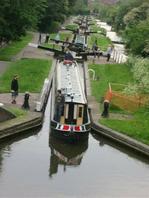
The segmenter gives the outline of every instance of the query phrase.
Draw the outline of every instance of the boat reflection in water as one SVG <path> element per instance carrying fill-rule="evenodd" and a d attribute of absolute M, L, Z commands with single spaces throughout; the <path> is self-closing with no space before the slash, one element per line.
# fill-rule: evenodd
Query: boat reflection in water
<path fill-rule="evenodd" d="M 52 175 L 57 173 L 58 171 L 58 167 L 59 165 L 63 165 L 64 169 L 64 171 L 66 171 L 66 167 L 69 166 L 73 166 L 75 167 L 80 165 L 84 154 L 88 147 L 88 141 L 81 142 L 77 144 L 68 144 L 63 141 L 60 140 L 50 136 L 49 143 L 51 150 L 50 166 L 49 173 L 50 177 L 52 177 Z"/>

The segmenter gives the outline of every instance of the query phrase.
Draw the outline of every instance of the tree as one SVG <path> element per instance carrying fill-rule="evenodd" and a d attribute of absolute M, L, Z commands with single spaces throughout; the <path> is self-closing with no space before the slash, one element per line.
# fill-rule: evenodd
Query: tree
<path fill-rule="evenodd" d="M 149 10 L 149 4 L 147 3 L 143 3 L 142 5 L 136 8 L 134 8 L 130 11 L 124 16 L 124 22 L 127 27 L 130 27 L 137 24 L 142 20 L 146 20 L 148 16 Z"/>
<path fill-rule="evenodd" d="M 88 14 L 89 12 L 89 10 L 87 4 L 87 0 L 76 0 L 76 2 L 73 8 L 73 12 L 76 14 Z"/>
<path fill-rule="evenodd" d="M 38 26 L 40 31 L 44 32 L 48 32 L 50 31 L 51 33 L 51 29 L 50 26 L 53 26 L 53 23 L 57 24 L 58 27 L 60 24 L 61 23 L 65 20 L 66 16 L 68 13 L 68 9 L 69 3 L 68 5 L 68 0 L 59 0 L 51 1 L 53 0 L 48 0 L 48 7 L 47 7 L 45 15 L 43 17 L 40 22 Z M 53 29 L 53 33 L 55 30 L 56 29 Z"/>
<path fill-rule="evenodd" d="M 19 39 L 20 36 L 25 34 L 27 29 L 33 27 L 35 27 L 40 19 L 40 18 L 44 12 L 46 5 L 46 0 L 10 0 L 12 1 L 6 0 L 1 0 L 0 9 L 0 41 L 3 42 L 9 42 L 10 40 L 14 40 Z"/>
<path fill-rule="evenodd" d="M 141 94 L 143 93 L 144 94 L 149 94 L 149 59 L 147 58 L 143 59 L 145 58 L 135 58 L 134 60 L 134 58 L 129 61 L 131 61 L 132 69 L 134 80 L 134 84 L 130 84 L 125 88 L 124 92 L 128 94 L 139 94 L 137 93 Z"/>
<path fill-rule="evenodd" d="M 148 51 L 149 43 L 149 17 L 147 20 L 143 21 L 142 21 L 138 24 L 137 25 L 130 28 L 127 28 L 125 31 L 126 46 L 129 51 L 130 51 L 135 55 L 144 56 L 142 57 L 147 57 L 149 54 L 149 49 Z"/>

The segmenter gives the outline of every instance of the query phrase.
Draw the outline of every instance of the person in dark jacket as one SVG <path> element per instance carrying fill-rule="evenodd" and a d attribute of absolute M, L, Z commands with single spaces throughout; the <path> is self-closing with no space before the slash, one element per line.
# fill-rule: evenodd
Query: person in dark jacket
<path fill-rule="evenodd" d="M 113 46 L 111 45 L 110 44 L 107 50 L 107 62 L 109 62 L 111 55 L 113 51 Z"/>
<path fill-rule="evenodd" d="M 18 95 L 19 86 L 18 83 L 18 77 L 19 76 L 15 75 L 12 80 L 11 82 L 11 86 L 12 100 L 12 104 L 16 104 L 16 98 Z"/>
<path fill-rule="evenodd" d="M 64 59 L 67 60 L 73 61 L 74 59 L 74 58 L 69 49 L 67 49 L 65 55 Z"/>
<path fill-rule="evenodd" d="M 24 98 L 24 102 L 22 106 L 22 108 L 26 109 L 30 109 L 29 103 L 29 99 L 30 95 L 29 92 L 25 92 Z"/>

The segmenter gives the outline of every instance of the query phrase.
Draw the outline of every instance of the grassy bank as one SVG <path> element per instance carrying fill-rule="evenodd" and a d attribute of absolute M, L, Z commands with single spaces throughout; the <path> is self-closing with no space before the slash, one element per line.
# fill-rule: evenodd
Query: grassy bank
<path fill-rule="evenodd" d="M 15 75 L 13 74 L 17 74 L 19 77 L 19 92 L 23 92 L 27 91 L 32 92 L 40 92 L 41 89 L 43 85 L 44 79 L 48 76 L 52 61 L 40 59 L 21 59 L 21 60 L 11 63 L 8 69 L 0 78 L 0 93 L 9 92 L 10 92 L 10 86 L 12 78 Z"/>
<path fill-rule="evenodd" d="M 139 109 L 135 112 L 128 112 L 111 105 L 110 108 L 110 113 L 114 113 L 114 114 L 116 118 L 110 116 L 108 119 L 102 118 L 98 121 L 102 124 L 115 130 L 127 135 L 144 143 L 149 145 L 149 127 L 148 129 L 149 123 L 149 109 L 147 108 L 143 108 Z M 99 79 L 100 80 L 92 81 L 91 80 L 92 93 L 96 98 L 97 102 L 101 101 L 101 99 L 105 94 L 105 93 L 108 88 L 108 84 L 109 82 L 114 83 L 126 84 L 133 81 L 133 79 L 130 71 L 126 64 L 110 64 L 108 65 L 91 65 L 88 67 L 94 69 L 96 73 L 96 78 L 98 75 Z M 121 120 L 120 118 L 122 114 L 124 114 L 131 115 L 130 119 L 125 119 Z M 101 107 L 100 112 L 101 114 L 102 109 Z"/>
<path fill-rule="evenodd" d="M 90 28 L 91 31 L 98 32 L 99 31 L 100 32 L 104 32 L 103 28 L 100 27 L 96 25 L 91 25 Z"/>
<path fill-rule="evenodd" d="M 51 41 L 50 40 L 51 39 L 55 39 L 55 38 L 57 34 L 58 33 L 52 33 L 54 34 L 50 34 L 50 36 L 49 42 L 47 43 L 42 43 L 41 45 L 45 47 L 54 48 L 52 49 L 61 50 L 62 49 L 61 46 L 63 44 L 56 44 L 55 42 Z M 60 32 L 59 37 L 60 35 L 60 40 L 65 41 L 67 37 L 68 39 L 69 37 L 69 41 L 71 41 L 73 34 L 70 32 Z"/>
<path fill-rule="evenodd" d="M 102 119 L 101 118 L 100 123 L 105 125 L 115 130 L 127 135 L 133 138 L 137 139 L 137 140 L 149 145 L 149 110 L 148 111 L 145 109 L 141 109 L 133 113 L 133 119 L 129 120 L 113 120 L 111 116 L 109 119 Z"/>
<path fill-rule="evenodd" d="M 68 26 L 67 24 L 65 28 L 67 28 L 71 30 L 77 30 L 78 27 L 80 27 L 76 24 L 68 24 Z"/>
<path fill-rule="evenodd" d="M 7 107 L 7 109 L 5 110 L 7 110 L 13 114 L 17 117 L 20 117 L 25 115 L 28 113 L 24 110 L 16 107 Z"/>
<path fill-rule="evenodd" d="M 96 39 L 97 39 L 97 44 L 100 49 L 100 50 L 105 51 L 106 51 L 109 44 L 111 44 L 111 43 L 110 39 L 106 38 L 104 35 L 98 34 L 91 34 L 91 36 L 89 36 L 88 41 L 88 45 L 91 49 L 93 45 Z"/>
<path fill-rule="evenodd" d="M 67 31 L 63 32 L 61 32 L 59 33 L 60 39 L 60 40 L 65 41 L 67 37 L 68 38 L 71 39 L 72 37 L 72 33 Z M 55 38 L 57 34 L 58 33 L 52 33 L 54 34 L 50 34 L 50 39 L 55 39 Z"/>
<path fill-rule="evenodd" d="M 11 43 L 7 46 L 4 48 L 0 49 L 0 60 L 3 61 L 10 61 L 12 58 L 14 56 L 22 50 L 20 49 L 23 49 L 32 39 L 33 35 L 31 34 L 27 34 L 26 36 L 22 36 L 19 41 L 15 41 Z"/>
<path fill-rule="evenodd" d="M 50 48 L 55 49 L 60 51 L 62 48 L 59 44 L 53 43 L 45 43 L 41 45 L 48 48 Z"/>
<path fill-rule="evenodd" d="M 123 64 L 108 64 L 104 65 L 92 64 L 88 66 L 95 71 L 96 78 L 100 79 L 99 80 L 93 81 L 91 81 L 92 89 L 92 95 L 94 95 L 98 101 L 99 101 L 101 97 L 103 97 L 105 93 L 108 88 L 109 81 L 111 83 L 127 84 L 133 80 L 132 77 L 132 75 L 127 65 Z"/>

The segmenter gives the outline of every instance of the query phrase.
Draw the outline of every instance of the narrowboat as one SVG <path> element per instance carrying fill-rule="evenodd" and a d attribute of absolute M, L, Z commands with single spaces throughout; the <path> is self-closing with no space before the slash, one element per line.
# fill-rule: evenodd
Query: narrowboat
<path fill-rule="evenodd" d="M 84 69 L 83 69 L 82 65 L 80 65 L 75 61 L 66 60 L 62 61 L 58 60 L 56 67 L 55 75 L 54 75 L 52 88 L 51 113 L 51 134 L 52 136 L 67 140 L 71 142 L 77 141 L 84 140 L 88 139 L 88 135 L 90 130 L 90 119 L 89 112 L 86 95 L 85 89 L 84 72 L 83 74 Z"/>

